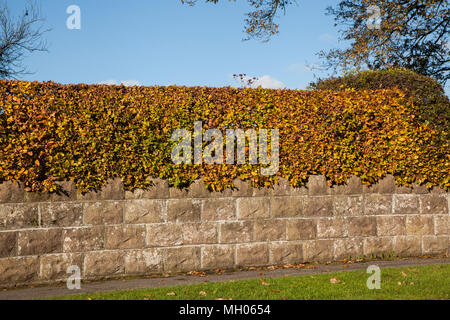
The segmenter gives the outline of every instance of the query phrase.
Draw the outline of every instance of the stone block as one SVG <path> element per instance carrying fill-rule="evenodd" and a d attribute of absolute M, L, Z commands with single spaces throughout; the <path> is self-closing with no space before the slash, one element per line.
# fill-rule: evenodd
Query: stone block
<path fill-rule="evenodd" d="M 237 211 L 238 219 L 244 220 L 255 219 L 265 219 L 270 217 L 270 200 L 267 198 L 255 198 L 243 198 L 237 199 Z"/>
<path fill-rule="evenodd" d="M 106 232 L 105 249 L 135 249 L 144 248 L 145 244 L 145 226 L 137 225 L 126 225 L 122 226 L 106 226 Z"/>
<path fill-rule="evenodd" d="M 236 219 L 236 199 L 208 199 L 204 201 L 202 207 L 202 220 L 211 221 L 227 221 Z"/>
<path fill-rule="evenodd" d="M 241 222 L 227 222 L 220 224 L 220 243 L 236 243 L 251 242 L 253 239 L 254 223 L 250 221 L 243 221 Z"/>
<path fill-rule="evenodd" d="M 234 245 L 221 245 L 219 246 L 207 246 L 203 247 L 201 252 L 202 256 L 202 268 L 204 269 L 227 268 L 232 268 L 235 264 L 234 257 L 235 259 L 235 249 Z"/>
<path fill-rule="evenodd" d="M 169 272 L 183 272 L 197 270 L 201 269 L 200 258 L 201 256 L 200 247 L 182 247 L 180 248 L 172 248 L 164 249 L 164 271 Z"/>
<path fill-rule="evenodd" d="M 47 227 L 59 227 L 78 226 L 82 225 L 83 219 L 83 203 L 59 202 L 54 203 L 46 203 L 40 204 L 41 214 L 41 221 L 42 226 Z"/>
<path fill-rule="evenodd" d="M 96 250 L 100 250 L 104 249 L 105 227 L 101 226 L 97 226 L 95 227 L 90 227 L 76 228 L 64 229 L 63 234 L 63 252 L 83 252 Z"/>
<path fill-rule="evenodd" d="M 287 220 L 287 240 L 309 240 L 316 239 L 317 235 L 317 221 L 313 219 L 300 219 L 296 220 Z"/>
<path fill-rule="evenodd" d="M 142 199 L 137 200 L 130 200 L 125 203 L 125 222 L 135 224 L 156 223 L 163 222 L 163 212 L 164 202 L 160 200 Z"/>
<path fill-rule="evenodd" d="M 201 217 L 201 201 L 188 199 L 183 199 L 179 200 L 168 200 L 167 209 L 167 220 L 174 222 L 195 222 L 200 221 Z"/>
<path fill-rule="evenodd" d="M 35 255 L 47 254 L 54 253 L 62 253 L 62 229 L 43 229 L 41 230 L 34 230 L 20 231 L 18 237 L 18 253 L 20 256 Z"/>
<path fill-rule="evenodd" d="M 237 265 L 242 266 L 254 266 L 267 265 L 269 262 L 269 252 L 267 244 L 242 244 L 237 246 Z"/>

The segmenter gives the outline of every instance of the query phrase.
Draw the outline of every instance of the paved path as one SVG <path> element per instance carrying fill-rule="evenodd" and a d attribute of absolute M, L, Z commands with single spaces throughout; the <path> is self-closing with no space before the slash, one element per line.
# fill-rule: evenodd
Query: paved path
<path fill-rule="evenodd" d="M 381 268 L 418 266 L 444 264 L 450 264 L 450 258 L 435 258 L 429 259 L 416 258 L 412 259 L 401 259 L 389 261 L 376 261 L 348 264 L 344 267 L 344 263 L 335 263 L 327 265 L 323 264 L 319 264 L 311 265 L 315 268 L 290 269 L 258 270 L 222 273 L 221 275 L 213 274 L 209 274 L 203 277 L 185 275 L 162 278 L 147 278 L 123 280 L 116 280 L 102 281 L 82 284 L 80 290 L 68 290 L 65 285 L 18 289 L 12 289 L 0 292 L 0 300 L 26 300 L 38 298 L 46 298 L 85 293 L 102 292 L 132 289 L 142 289 L 183 285 L 188 285 L 206 282 L 226 282 L 232 280 L 242 280 L 258 278 L 262 277 L 267 278 L 290 276 L 309 275 L 313 274 L 357 270 L 363 270 L 372 265 L 376 265 Z"/>

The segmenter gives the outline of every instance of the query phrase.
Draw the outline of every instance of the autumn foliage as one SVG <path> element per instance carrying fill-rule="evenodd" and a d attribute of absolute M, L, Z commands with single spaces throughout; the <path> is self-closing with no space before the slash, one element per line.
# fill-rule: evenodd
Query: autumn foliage
<path fill-rule="evenodd" d="M 449 188 L 449 144 L 435 138 L 442 135 L 442 130 L 429 123 L 417 120 L 415 106 L 398 90 L 379 90 L 313 91 L 190 87 L 134 87 L 95 85 L 62 85 L 51 82 L 44 83 L 13 81 L 0 81 L 0 142 L 0 182 L 10 180 L 20 181 L 30 190 L 56 191 L 56 181 L 73 180 L 81 192 L 100 188 L 108 178 L 121 177 L 126 190 L 149 187 L 149 177 L 167 179 L 172 186 L 184 187 L 202 176 L 209 189 L 220 190 L 233 186 L 234 179 L 251 180 L 255 186 L 272 186 L 280 176 L 288 179 L 293 186 L 305 185 L 310 174 L 324 174 L 331 184 L 342 184 L 352 175 L 357 175 L 367 184 L 375 183 L 387 174 L 394 174 L 399 185 L 424 184 L 428 187 L 437 186 Z M 170 139 L 174 129 L 184 128 L 193 131 L 194 121 L 203 121 L 203 128 L 232 129 L 280 129 L 280 169 L 277 176 L 265 177 L 260 175 L 260 165 L 174 165 L 171 160 L 171 150 L 174 144 Z"/>

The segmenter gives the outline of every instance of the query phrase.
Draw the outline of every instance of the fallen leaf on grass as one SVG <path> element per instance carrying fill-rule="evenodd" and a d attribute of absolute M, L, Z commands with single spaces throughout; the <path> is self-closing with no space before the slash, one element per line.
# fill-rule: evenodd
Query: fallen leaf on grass
<path fill-rule="evenodd" d="M 232 298 L 218 298 L 215 300 L 232 300 Z"/>
<path fill-rule="evenodd" d="M 275 293 L 279 293 L 282 291 L 278 290 L 274 289 L 275 290 L 271 290 L 271 292 Z"/>
<path fill-rule="evenodd" d="M 169 292 L 168 291 L 167 296 L 176 296 L 176 293 L 174 292 Z"/>
<path fill-rule="evenodd" d="M 330 283 L 335 284 L 342 282 L 341 281 L 335 278 L 331 278 L 330 281 Z"/>
<path fill-rule="evenodd" d="M 208 294 L 204 291 L 200 291 L 199 294 L 203 296 L 206 296 Z"/>
<path fill-rule="evenodd" d="M 264 279 L 260 278 L 260 280 L 261 284 L 265 286 L 269 286 L 270 284 L 264 281 Z"/>
<path fill-rule="evenodd" d="M 404 277 L 407 277 L 407 274 L 404 272 L 403 272 L 400 274 Z"/>

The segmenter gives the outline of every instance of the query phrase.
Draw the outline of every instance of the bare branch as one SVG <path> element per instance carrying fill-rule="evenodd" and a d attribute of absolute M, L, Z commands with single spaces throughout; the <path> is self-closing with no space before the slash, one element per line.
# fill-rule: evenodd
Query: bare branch
<path fill-rule="evenodd" d="M 43 34 L 49 30 L 43 28 L 44 20 L 38 7 L 35 1 L 29 0 L 22 13 L 18 16 L 13 17 L 5 1 L 0 2 L 0 79 L 17 78 L 18 76 L 31 73 L 23 66 L 23 60 L 27 54 L 39 51 L 46 51 L 47 46 L 45 42 L 42 38 Z"/>

